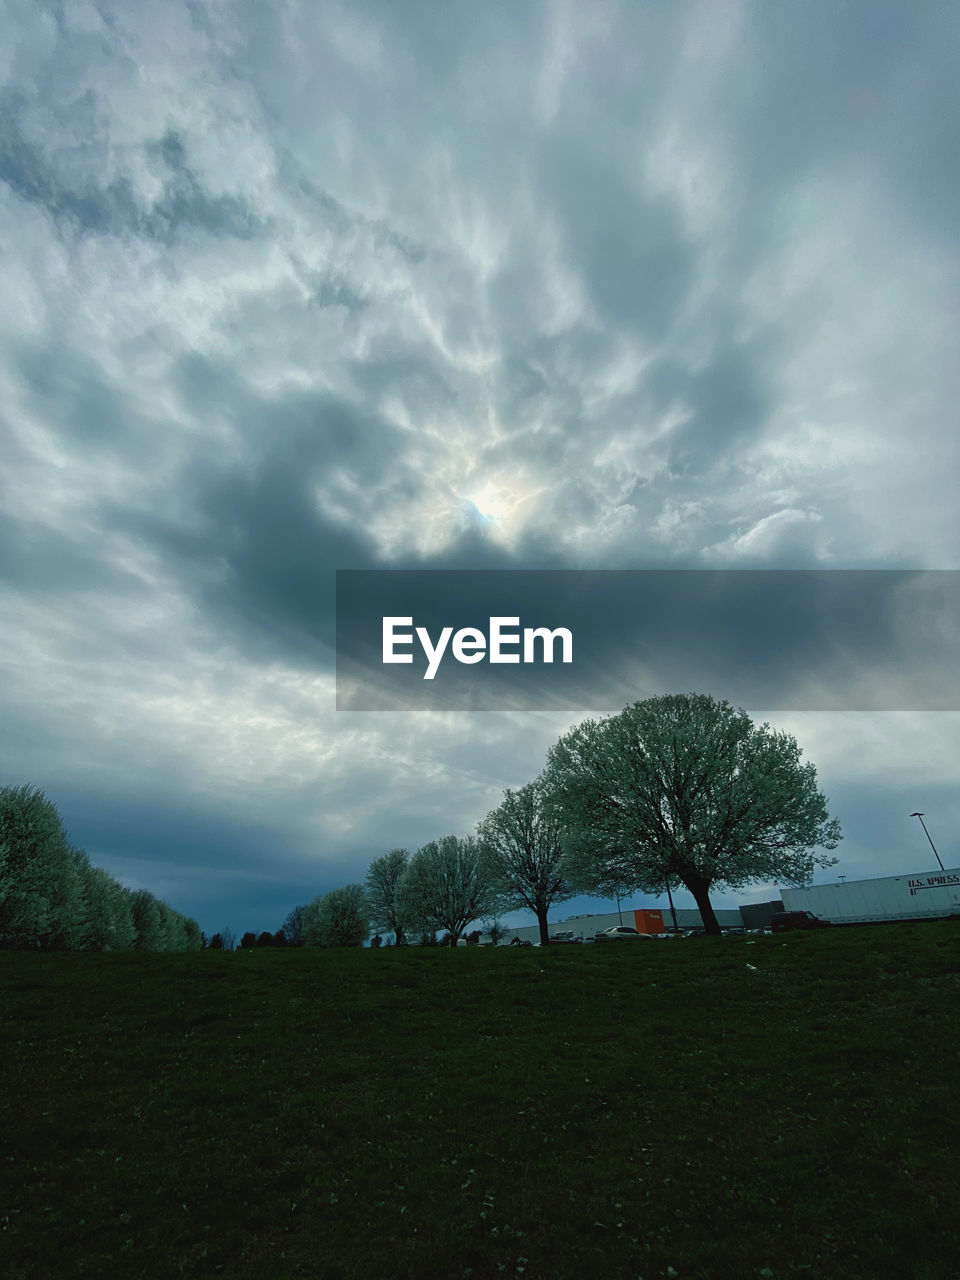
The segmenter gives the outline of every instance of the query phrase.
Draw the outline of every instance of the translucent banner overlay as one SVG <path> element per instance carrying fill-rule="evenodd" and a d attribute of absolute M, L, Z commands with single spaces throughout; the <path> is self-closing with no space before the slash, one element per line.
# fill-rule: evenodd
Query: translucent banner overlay
<path fill-rule="evenodd" d="M 337 710 L 482 709 L 568 709 L 576 712 L 618 710 L 628 702 L 667 693 L 704 692 L 748 708 L 771 710 L 960 710 L 960 572 L 929 570 L 566 570 L 552 571 L 367 570 L 337 572 Z"/>

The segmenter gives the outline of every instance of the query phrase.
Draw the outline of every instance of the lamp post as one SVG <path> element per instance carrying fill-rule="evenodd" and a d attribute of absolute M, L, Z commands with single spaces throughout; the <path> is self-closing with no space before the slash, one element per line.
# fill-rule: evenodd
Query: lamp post
<path fill-rule="evenodd" d="M 914 812 L 909 816 L 918 818 L 930 844 L 941 870 L 945 870 L 943 864 L 923 821 L 924 814 L 920 812 Z"/>

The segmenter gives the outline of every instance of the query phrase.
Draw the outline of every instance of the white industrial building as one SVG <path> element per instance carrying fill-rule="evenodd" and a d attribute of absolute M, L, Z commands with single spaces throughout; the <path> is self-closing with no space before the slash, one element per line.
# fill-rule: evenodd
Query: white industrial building
<path fill-rule="evenodd" d="M 548 935 L 560 932 L 572 932 L 575 936 L 590 937 L 608 928 L 621 925 L 633 927 L 644 933 L 659 933 L 673 928 L 673 921 L 669 909 L 657 910 L 625 908 L 620 911 L 600 914 L 580 915 L 548 923 Z M 508 930 L 501 945 L 509 943 L 516 937 L 522 941 L 539 942 L 539 926 L 534 924 Z M 676 908 L 677 925 L 680 930 L 701 927 L 702 921 L 698 909 Z M 723 928 L 741 928 L 744 923 L 740 909 L 715 909 L 718 921 Z"/>
<path fill-rule="evenodd" d="M 774 910 L 807 910 L 824 920 L 837 924 L 930 919 L 960 916 L 960 867 L 941 871 L 917 873 L 781 890 L 781 898 L 770 902 L 749 904 L 733 909 L 716 909 L 715 914 L 722 929 L 767 927 Z M 570 917 L 548 923 L 548 933 L 573 932 L 575 936 L 589 937 L 612 926 L 627 925 L 649 934 L 670 930 L 674 922 L 668 909 L 636 909 L 623 907 L 623 911 Z M 539 942 L 539 926 L 534 924 L 508 930 L 503 941 L 508 944 L 515 937 L 523 941 Z M 702 926 L 700 914 L 696 909 L 676 908 L 676 924 L 681 930 Z"/>
<path fill-rule="evenodd" d="M 910 874 L 782 890 L 780 895 L 787 910 L 808 910 L 823 919 L 836 924 L 941 918 L 960 914 L 960 867 L 933 872 L 926 871 Z"/>

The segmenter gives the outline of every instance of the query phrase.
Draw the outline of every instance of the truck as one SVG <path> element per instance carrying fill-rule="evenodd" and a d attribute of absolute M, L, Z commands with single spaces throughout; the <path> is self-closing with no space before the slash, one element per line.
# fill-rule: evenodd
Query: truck
<path fill-rule="evenodd" d="M 960 867 L 941 871 L 927 871 L 897 876 L 841 882 L 804 888 L 783 888 L 781 892 L 784 908 L 789 911 L 805 910 L 835 924 L 942 918 L 960 914 Z"/>

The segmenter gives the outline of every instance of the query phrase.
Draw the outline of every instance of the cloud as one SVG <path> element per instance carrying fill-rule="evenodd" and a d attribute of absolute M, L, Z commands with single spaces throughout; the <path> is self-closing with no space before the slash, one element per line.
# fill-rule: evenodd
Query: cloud
<path fill-rule="evenodd" d="M 815 5 L 811 12 L 733 0 L 671 6 L 451 4 L 428 16 L 373 1 L 273 8 L 232 0 L 224 5 L 12 7 L 1 56 L 0 237 L 15 249 L 0 262 L 0 387 L 4 401 L 1 643 L 9 671 L 0 711 L 14 731 L 0 759 L 12 782 L 28 764 L 66 789 L 87 777 L 106 801 L 120 771 L 141 800 L 207 779 L 210 812 L 229 801 L 219 764 L 229 760 L 248 789 L 262 772 L 260 822 L 290 828 L 289 849 L 301 850 L 318 810 L 281 776 L 331 779 L 325 813 L 339 868 L 440 819 L 446 775 L 421 794 L 390 772 L 378 774 L 374 820 L 348 782 L 385 754 L 396 727 L 371 721 L 361 736 L 333 710 L 330 659 L 335 568 L 957 567 L 956 170 L 948 158 L 958 17 L 952 5 Z M 498 742 L 469 716 L 438 738 L 469 773 Z M 433 777 L 435 721 L 404 725 L 403 750 Z M 474 820 L 479 792 L 468 783 L 451 791 L 448 828 Z M 548 744 L 545 731 L 523 740 L 529 769 Z M 289 749 L 256 743 L 262 716 Z M 127 815 L 131 858 L 149 821 Z M 230 866 L 230 824 L 212 842 Z"/>

